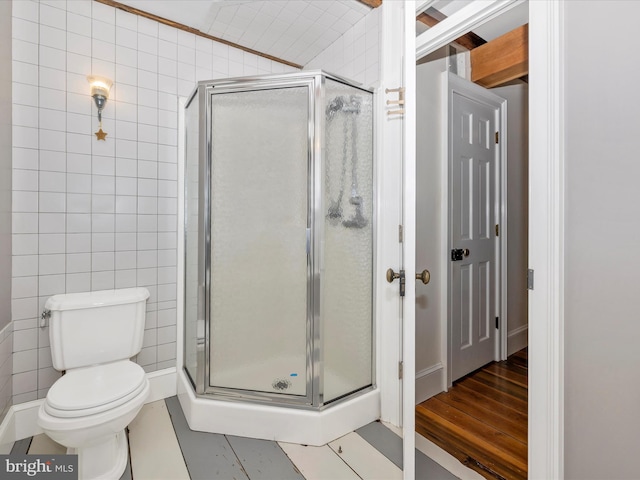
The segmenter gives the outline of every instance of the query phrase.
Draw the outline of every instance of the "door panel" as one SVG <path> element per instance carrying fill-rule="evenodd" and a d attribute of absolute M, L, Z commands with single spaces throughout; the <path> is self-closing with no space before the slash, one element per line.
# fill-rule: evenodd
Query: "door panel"
<path fill-rule="evenodd" d="M 450 249 L 464 249 L 463 259 L 450 262 L 451 336 L 451 381 L 460 378 L 494 359 L 495 331 L 491 321 L 495 316 L 495 232 L 495 187 L 496 143 L 491 141 L 496 130 L 496 108 L 482 103 L 454 91 L 452 95 L 452 110 L 450 140 L 450 188 L 451 196 Z"/>
<path fill-rule="evenodd" d="M 472 346 L 472 325 L 471 321 L 473 308 L 473 264 L 462 265 L 460 269 L 460 283 L 459 287 L 460 295 L 460 309 L 459 313 L 460 337 L 460 348 L 463 349 Z"/>
<path fill-rule="evenodd" d="M 211 132 L 212 164 L 211 187 L 211 284 L 210 387 L 288 394 L 305 397 L 309 394 L 307 383 L 309 369 L 307 355 L 308 321 L 308 254 L 307 250 L 308 206 L 308 121 L 309 89 L 305 86 L 211 94 Z"/>

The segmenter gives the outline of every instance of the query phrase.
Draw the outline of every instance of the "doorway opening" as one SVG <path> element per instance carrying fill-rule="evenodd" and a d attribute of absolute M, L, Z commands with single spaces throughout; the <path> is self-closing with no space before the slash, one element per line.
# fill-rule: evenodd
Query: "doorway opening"
<path fill-rule="evenodd" d="M 453 125 L 447 98 L 451 98 L 448 79 L 453 74 L 473 85 L 471 73 L 481 71 L 482 60 L 472 62 L 472 52 L 481 45 L 491 43 L 503 35 L 527 23 L 528 5 L 524 1 L 522 6 L 510 10 L 498 26 L 487 24 L 426 56 L 417 64 L 417 182 L 416 271 L 428 266 L 432 276 L 431 286 L 416 291 L 416 430 L 431 441 L 438 437 L 423 428 L 424 422 L 447 431 L 458 431 L 457 443 L 435 442 L 468 466 L 475 465 L 477 471 L 488 478 L 501 478 L 492 467 L 499 456 L 500 446 L 493 441 L 485 442 L 488 450 L 481 455 L 472 449 L 469 440 L 491 435 L 486 427 L 476 431 L 467 420 L 470 414 L 449 403 L 445 409 L 453 414 L 448 420 L 436 419 L 431 410 L 444 406 L 444 398 L 461 396 L 454 391 L 460 385 L 475 384 L 468 378 L 479 373 L 486 386 L 491 378 L 495 386 L 471 392 L 473 397 L 484 402 L 470 417 L 484 427 L 492 422 L 482 413 L 495 414 L 489 406 L 515 392 L 519 410 L 514 410 L 518 425 L 511 425 L 519 435 L 517 441 L 525 440 L 515 449 L 522 453 L 512 470 L 504 470 L 508 479 L 514 471 L 523 471 L 526 479 L 527 379 L 526 361 L 528 329 L 527 276 L 528 236 L 528 77 L 526 73 L 514 79 L 486 84 L 489 92 L 505 100 L 505 126 L 499 137 L 506 145 L 503 161 L 495 167 L 495 201 L 490 207 L 495 213 L 490 236 L 495 244 L 495 282 L 497 286 L 493 306 L 478 301 L 481 293 L 487 298 L 488 292 L 462 288 L 462 295 L 452 296 L 452 251 L 461 249 L 464 263 L 466 247 L 452 244 L 452 175 L 450 167 L 451 131 L 466 121 L 458 117 Z M 452 347 L 454 339 L 466 349 L 461 333 L 472 328 L 469 319 L 473 309 L 483 311 L 482 324 L 486 327 L 489 319 L 496 335 L 489 358 L 453 372 Z M 431 27 L 450 14 L 444 2 L 441 9 L 438 4 L 417 16 L 423 22 L 427 16 Z M 461 313 L 464 327 L 451 332 L 452 313 L 460 304 L 460 297 L 471 307 Z M 470 186 L 470 197 L 456 190 L 455 201 L 467 203 L 483 191 L 480 185 Z M 480 125 L 473 135 L 494 134 L 494 129 L 483 133 Z M 518 358 L 515 374 L 505 374 Z M 518 25 L 516 17 L 524 15 L 524 23 Z M 455 180 L 461 180 L 461 173 L 454 171 Z M 470 279 L 472 269 L 473 265 L 466 269 Z M 509 375 L 517 380 L 513 388 Z M 424 406 L 425 400 L 437 405 Z M 470 215 L 482 216 L 485 210 Z M 469 178 L 462 175 L 468 187 Z M 460 223 L 459 215 L 453 223 Z"/>

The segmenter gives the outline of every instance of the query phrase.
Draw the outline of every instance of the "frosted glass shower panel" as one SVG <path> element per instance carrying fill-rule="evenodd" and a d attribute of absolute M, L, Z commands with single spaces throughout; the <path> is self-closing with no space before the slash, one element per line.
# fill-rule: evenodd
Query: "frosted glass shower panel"
<path fill-rule="evenodd" d="M 372 291 L 373 272 L 373 118 L 371 94 L 327 78 L 325 89 L 325 119 L 323 180 L 323 228 L 324 246 L 321 276 L 321 305 L 324 370 L 324 399 L 325 403 L 365 387 L 372 385 L 373 341 Z"/>
<path fill-rule="evenodd" d="M 211 94 L 211 210 L 210 385 L 214 387 L 307 396 L 308 301 L 308 255 L 307 251 L 309 146 L 309 88 L 304 86 L 249 91 Z"/>

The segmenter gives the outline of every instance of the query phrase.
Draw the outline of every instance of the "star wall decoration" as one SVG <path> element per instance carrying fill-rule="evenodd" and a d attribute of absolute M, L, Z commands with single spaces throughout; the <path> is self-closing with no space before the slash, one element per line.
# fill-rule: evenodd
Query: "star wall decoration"
<path fill-rule="evenodd" d="M 97 140 L 101 140 L 106 141 L 106 139 L 107 133 L 102 130 L 102 128 L 100 128 L 95 134 L 97 138 Z"/>

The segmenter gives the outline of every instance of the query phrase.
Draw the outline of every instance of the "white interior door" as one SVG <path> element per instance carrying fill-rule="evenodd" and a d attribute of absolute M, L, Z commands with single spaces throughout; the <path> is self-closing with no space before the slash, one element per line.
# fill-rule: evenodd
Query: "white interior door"
<path fill-rule="evenodd" d="M 449 325 L 450 381 L 454 381 L 494 360 L 496 343 L 497 292 L 496 215 L 498 152 L 497 139 L 499 108 L 475 94 L 475 85 L 458 81 L 451 75 L 449 90 L 449 186 L 450 201 L 449 228 L 449 247 L 451 254 L 449 266 Z"/>
<path fill-rule="evenodd" d="M 402 334 L 403 364 L 402 399 L 403 405 L 403 479 L 416 479 L 415 464 L 415 339 L 416 243 L 416 132 L 416 65 L 415 61 L 416 41 L 415 33 L 416 0 L 404 1 L 403 20 L 403 41 L 402 70 L 404 89 L 403 157 L 403 190 L 402 194 L 403 214 L 403 260 L 407 282 L 403 311 L 403 330 Z"/>
<path fill-rule="evenodd" d="M 415 0 L 401 2 L 383 2 L 381 20 L 381 83 L 379 88 L 378 159 L 377 185 L 379 202 L 377 234 L 377 285 L 376 306 L 379 338 L 378 375 L 381 393 L 381 418 L 403 428 L 403 479 L 415 479 L 415 307 L 415 158 Z M 388 284 L 384 279 L 387 268 L 391 268 L 396 272 L 403 271 L 406 279 L 404 296 L 400 297 L 398 280 Z M 403 88 L 404 104 L 386 104 L 399 101 L 399 88 Z M 400 226 L 403 233 L 399 235 Z"/>

